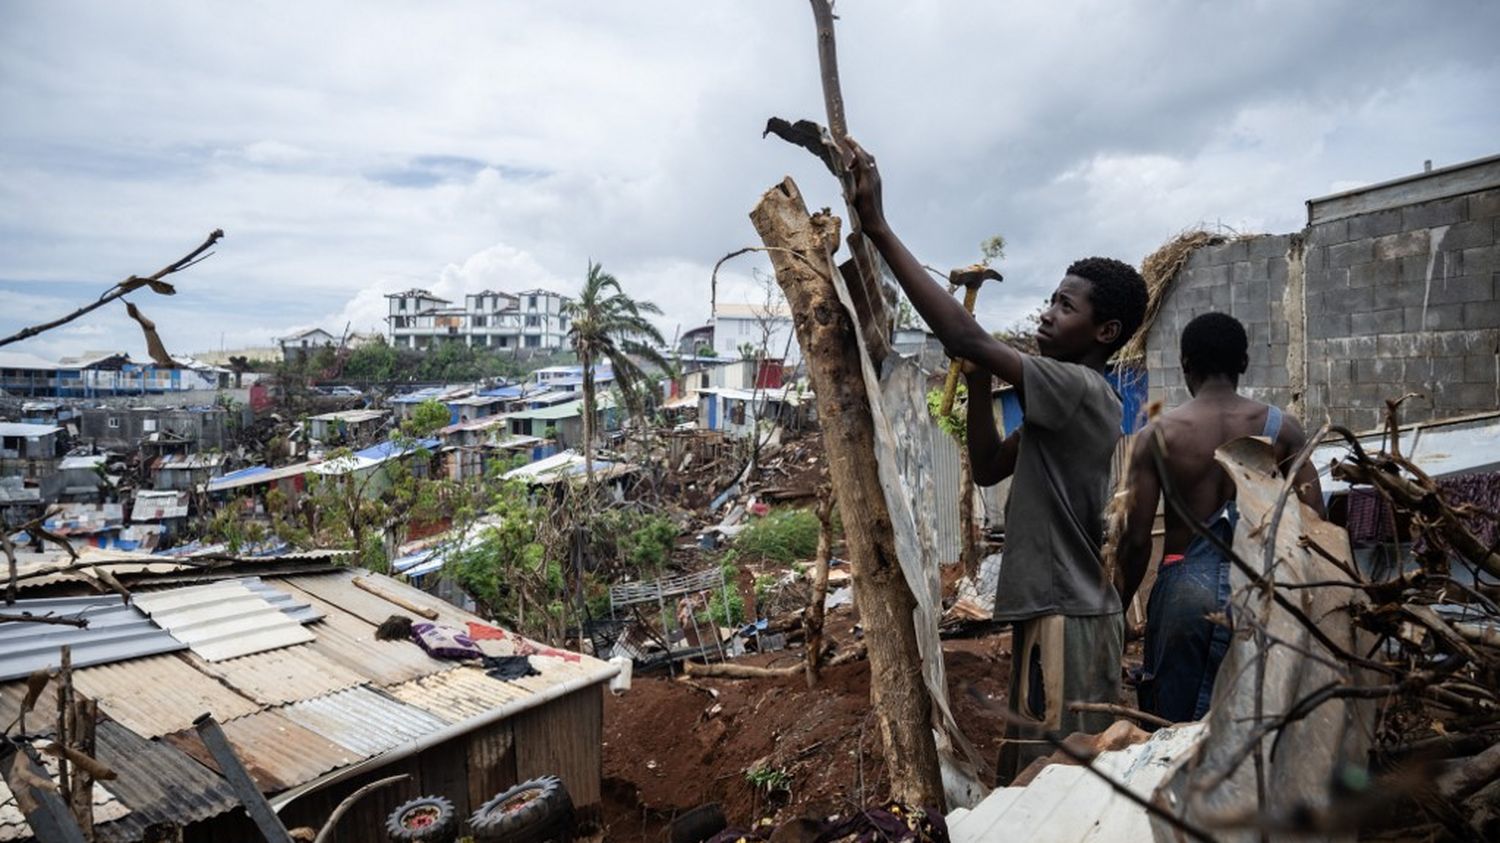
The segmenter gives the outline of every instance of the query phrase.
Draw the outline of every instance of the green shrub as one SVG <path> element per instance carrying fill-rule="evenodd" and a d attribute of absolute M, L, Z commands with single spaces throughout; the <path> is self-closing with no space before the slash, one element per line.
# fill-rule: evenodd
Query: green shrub
<path fill-rule="evenodd" d="M 774 512 L 762 518 L 754 520 L 733 540 L 737 558 L 786 564 L 815 556 L 820 526 L 816 515 L 808 509 L 790 509 Z"/>

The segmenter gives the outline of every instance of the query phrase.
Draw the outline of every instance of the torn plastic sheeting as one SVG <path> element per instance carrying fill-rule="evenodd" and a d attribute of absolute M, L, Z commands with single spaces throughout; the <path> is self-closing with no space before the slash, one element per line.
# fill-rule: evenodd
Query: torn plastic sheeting
<path fill-rule="evenodd" d="M 1193 760 L 1181 767 L 1163 786 L 1157 803 L 1175 805 L 1179 814 L 1207 828 L 1226 818 L 1254 816 L 1258 810 L 1282 816 L 1299 807 L 1325 808 L 1330 786 L 1343 764 L 1364 764 L 1373 727 L 1373 703 L 1348 699 L 1331 699 L 1305 717 L 1261 739 L 1267 765 L 1265 805 L 1258 805 L 1254 759 L 1241 753 L 1251 735 L 1265 720 L 1276 720 L 1311 693 L 1331 683 L 1353 685 L 1369 683 L 1361 671 L 1342 666 L 1288 610 L 1263 597 L 1242 569 L 1231 567 L 1231 612 L 1235 633 L 1219 671 L 1207 720 L 1209 735 Z M 1254 570 L 1280 584 L 1350 581 L 1342 569 L 1309 548 L 1310 543 L 1352 568 L 1348 534 L 1318 517 L 1289 494 L 1274 538 L 1275 548 L 1269 572 L 1265 566 L 1265 543 L 1284 482 L 1276 473 L 1275 453 L 1266 441 L 1246 438 L 1220 447 L 1216 458 L 1235 483 L 1240 517 L 1233 540 L 1233 551 Z M 1357 588 L 1278 589 L 1336 645 L 1349 652 L 1369 653 L 1368 636 L 1357 635 L 1350 609 L 1365 598 Z M 1258 829 L 1222 830 L 1221 840 L 1248 842 L 1261 839 Z M 1253 630 L 1261 625 L 1283 645 L 1260 648 Z M 1172 833 L 1163 821 L 1154 820 L 1160 840 Z"/>

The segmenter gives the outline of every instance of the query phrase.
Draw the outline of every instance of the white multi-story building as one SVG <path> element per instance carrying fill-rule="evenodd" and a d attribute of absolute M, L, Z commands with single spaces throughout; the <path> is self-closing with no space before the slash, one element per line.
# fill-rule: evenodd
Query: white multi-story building
<path fill-rule="evenodd" d="M 389 302 L 389 337 L 393 346 L 400 348 L 424 349 L 439 341 L 461 341 L 472 347 L 503 349 L 557 349 L 566 346 L 568 322 L 561 309 L 567 298 L 551 291 L 538 289 L 512 293 L 485 291 L 466 295 L 463 306 L 455 307 L 452 302 L 419 288 L 386 295 Z"/>
<path fill-rule="evenodd" d="M 788 365 L 795 365 L 801 361 L 801 351 L 793 336 L 793 328 L 789 310 L 784 303 L 778 302 L 769 306 L 744 303 L 718 303 L 713 314 L 712 332 L 714 352 L 721 358 L 737 358 L 741 356 L 741 347 L 748 346 L 758 352 L 764 342 L 767 358 L 782 359 Z"/>

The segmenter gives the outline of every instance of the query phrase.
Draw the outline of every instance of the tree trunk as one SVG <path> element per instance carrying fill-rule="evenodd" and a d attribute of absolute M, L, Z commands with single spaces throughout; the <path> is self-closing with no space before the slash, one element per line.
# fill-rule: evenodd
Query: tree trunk
<path fill-rule="evenodd" d="M 595 410 L 594 382 L 591 355 L 585 353 L 579 356 L 583 371 L 582 393 L 583 397 L 582 443 L 587 485 L 592 488 L 594 481 L 592 446 L 594 432 Z"/>
<path fill-rule="evenodd" d="M 959 488 L 958 511 L 961 534 L 961 549 L 960 554 L 961 570 L 965 576 L 972 578 L 977 576 L 979 565 L 979 545 L 974 508 L 974 485 L 972 477 L 972 465 L 965 444 L 960 441 L 958 450 L 959 458 Z"/>
<path fill-rule="evenodd" d="M 824 485 L 819 490 L 818 502 L 815 510 L 820 526 L 814 566 L 812 592 L 803 616 L 803 624 L 805 632 L 806 676 L 808 688 L 816 687 L 821 669 L 822 645 L 828 577 L 832 545 L 832 509 L 834 505 L 834 498 L 831 486 Z"/>
<path fill-rule="evenodd" d="M 932 702 L 923 682 L 913 614 L 916 604 L 897 560 L 891 516 L 879 482 L 874 446 L 874 429 L 855 327 L 834 288 L 832 254 L 838 243 L 839 220 L 825 211 L 810 217 L 796 184 L 788 178 L 765 193 L 749 216 L 769 251 L 777 279 L 790 305 L 795 329 L 816 398 L 831 480 L 843 522 L 852 569 L 855 599 L 866 634 L 871 670 L 871 695 L 891 787 L 890 797 L 910 805 L 944 806 L 938 759 L 932 728 Z"/>

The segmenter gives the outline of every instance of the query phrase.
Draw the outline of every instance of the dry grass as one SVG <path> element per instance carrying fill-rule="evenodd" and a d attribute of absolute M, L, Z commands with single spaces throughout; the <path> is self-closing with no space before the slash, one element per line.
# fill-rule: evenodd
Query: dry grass
<path fill-rule="evenodd" d="M 1199 227 L 1179 233 L 1143 260 L 1141 273 L 1147 285 L 1148 299 L 1145 317 L 1139 329 L 1115 357 L 1117 363 L 1143 364 L 1147 345 L 1147 337 L 1174 280 L 1192 253 L 1202 247 L 1222 244 L 1244 237 L 1233 233 L 1209 231 Z"/>

